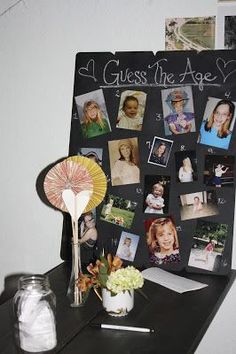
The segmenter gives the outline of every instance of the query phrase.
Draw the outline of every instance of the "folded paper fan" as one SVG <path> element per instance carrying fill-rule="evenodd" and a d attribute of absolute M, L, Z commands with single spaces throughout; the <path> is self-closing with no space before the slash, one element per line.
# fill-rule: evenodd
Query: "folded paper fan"
<path fill-rule="evenodd" d="M 50 203 L 57 208 L 63 211 L 68 212 L 67 208 L 63 200 L 62 196 L 62 192 L 67 189 L 71 189 L 74 193 L 76 195 L 82 191 L 86 190 L 93 191 L 93 179 L 90 175 L 89 171 L 86 166 L 84 166 L 70 159 L 66 159 L 52 167 L 46 175 L 44 182 L 44 190 L 47 197 Z M 84 212 L 88 210 L 88 205 Z"/>
<path fill-rule="evenodd" d="M 93 193 L 87 206 L 84 212 L 90 211 L 100 204 L 104 198 L 106 192 L 107 186 L 107 180 L 105 175 L 103 171 L 99 165 L 91 159 L 87 158 L 88 157 L 78 156 L 77 155 L 68 158 L 67 161 L 71 161 L 78 164 L 79 165 L 87 170 L 89 175 L 92 180 L 93 188 Z"/>

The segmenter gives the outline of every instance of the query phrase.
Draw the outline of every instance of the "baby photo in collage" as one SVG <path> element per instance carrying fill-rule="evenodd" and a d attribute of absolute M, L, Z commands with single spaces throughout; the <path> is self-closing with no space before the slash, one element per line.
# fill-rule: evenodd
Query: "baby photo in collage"
<path fill-rule="evenodd" d="M 217 203 L 218 202 L 215 190 L 210 191 L 204 191 L 186 194 L 179 196 L 180 208 L 180 215 L 182 221 L 187 220 L 210 216 L 218 215 L 219 211 Z"/>
<path fill-rule="evenodd" d="M 143 211 L 147 214 L 168 214 L 169 196 L 170 180 L 170 176 L 154 175 L 146 175 L 144 182 L 144 206 Z"/>
<path fill-rule="evenodd" d="M 139 91 L 127 90 L 123 92 L 122 91 L 119 107 L 118 118 L 117 116 L 116 126 L 117 128 L 135 130 L 140 131 L 142 130 L 143 120 L 145 112 L 146 102 L 146 93 Z"/>

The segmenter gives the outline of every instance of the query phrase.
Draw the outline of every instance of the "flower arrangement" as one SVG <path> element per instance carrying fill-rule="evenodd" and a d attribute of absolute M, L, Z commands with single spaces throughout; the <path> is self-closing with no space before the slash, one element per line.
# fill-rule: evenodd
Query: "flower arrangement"
<path fill-rule="evenodd" d="M 84 293 L 88 292 L 92 287 L 101 300 L 101 297 L 97 290 L 100 288 L 105 288 L 111 292 L 111 294 L 115 296 L 117 294 L 123 292 L 127 290 L 138 289 L 142 287 L 144 283 L 143 277 L 140 271 L 135 268 L 134 266 L 129 266 L 124 269 L 122 260 L 117 256 L 113 256 L 108 253 L 107 257 L 103 256 L 96 261 L 95 265 L 89 264 L 87 268 L 89 274 L 80 274 L 77 284 L 80 290 Z"/>

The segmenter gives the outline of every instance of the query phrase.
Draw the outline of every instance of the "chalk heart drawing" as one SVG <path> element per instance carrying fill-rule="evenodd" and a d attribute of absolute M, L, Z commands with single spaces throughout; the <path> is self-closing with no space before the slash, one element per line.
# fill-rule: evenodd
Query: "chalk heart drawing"
<path fill-rule="evenodd" d="M 96 83 L 97 81 L 97 80 L 95 76 L 95 61 L 92 59 L 90 59 L 89 62 L 88 62 L 86 67 L 81 67 L 78 71 L 81 76 L 92 78 Z"/>
<path fill-rule="evenodd" d="M 221 58 L 217 58 L 216 63 L 217 66 L 219 70 L 220 71 L 223 78 L 223 82 L 225 82 L 229 76 L 236 72 L 236 60 L 230 60 L 226 62 L 225 60 Z"/>

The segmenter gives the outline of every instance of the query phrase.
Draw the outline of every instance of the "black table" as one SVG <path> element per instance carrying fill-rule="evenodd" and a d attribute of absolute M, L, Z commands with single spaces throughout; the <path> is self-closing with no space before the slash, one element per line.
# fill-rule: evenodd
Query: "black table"
<path fill-rule="evenodd" d="M 177 353 L 181 354 L 194 353 L 197 347 L 233 282 L 236 275 L 236 271 L 232 270 L 228 276 L 219 276 L 192 274 L 182 272 L 181 275 L 208 284 L 206 288 L 196 291 L 180 294 L 146 280 L 143 290 L 148 297 L 148 300 L 136 292 L 134 309 L 124 318 L 115 318 L 108 315 L 103 309 L 100 301 L 92 291 L 84 306 L 77 308 L 71 308 L 66 293 L 70 272 L 68 264 L 63 263 L 48 273 L 50 280 L 51 286 L 57 298 L 57 329 L 58 345 L 53 353 L 72 354 L 92 354 L 96 351 L 100 353 L 121 354 L 138 354 L 151 353 L 170 354 Z M 0 354 L 17 354 L 12 335 L 12 323 L 11 319 L 12 305 L 12 299 L 0 306 Z M 151 327 L 155 328 L 155 333 L 145 333 L 100 329 L 92 327 L 91 323 L 103 323 L 138 326 L 143 327 Z"/>

